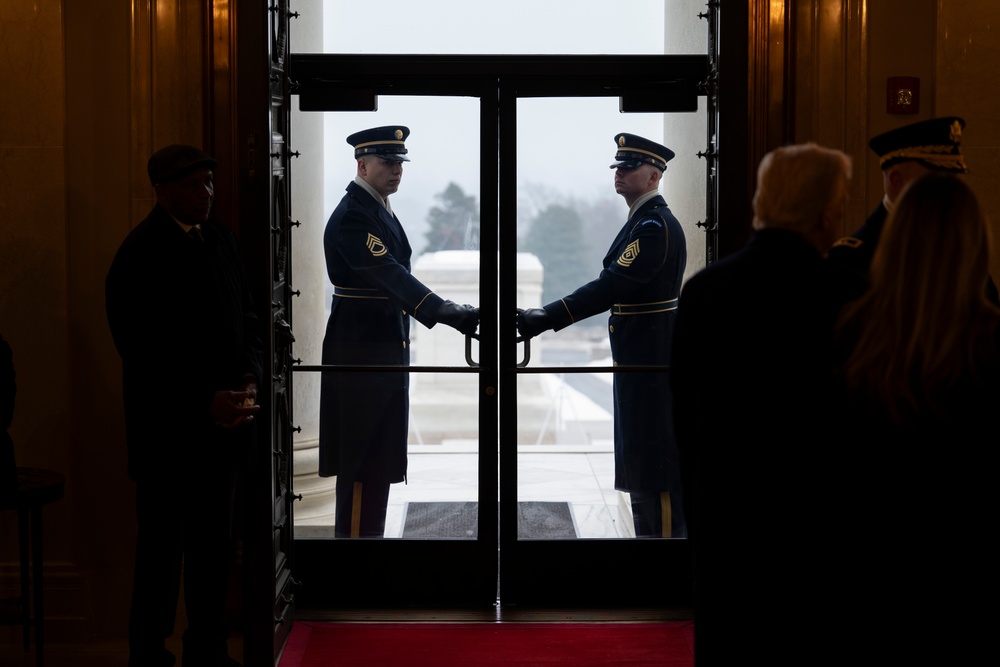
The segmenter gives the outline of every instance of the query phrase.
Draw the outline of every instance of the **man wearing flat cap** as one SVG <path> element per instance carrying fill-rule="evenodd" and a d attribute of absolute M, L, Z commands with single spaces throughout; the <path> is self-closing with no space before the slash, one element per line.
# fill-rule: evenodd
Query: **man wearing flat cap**
<path fill-rule="evenodd" d="M 479 321 L 479 309 L 445 300 L 411 275 L 411 248 L 402 225 L 393 211 L 388 197 L 397 191 L 408 152 L 404 144 L 410 130 L 402 126 L 382 126 L 351 134 L 346 140 L 353 148 L 358 173 L 327 222 L 324 241 L 327 269 L 334 291 L 323 347 L 322 360 L 325 365 L 383 365 L 403 367 L 409 365 L 409 338 L 410 316 L 430 329 L 440 322 L 467 335 L 475 334 Z M 335 537 L 383 537 L 390 484 L 406 480 L 409 397 L 407 372 L 324 372 L 321 385 L 320 444 L 319 475 L 325 477 L 336 476 Z"/>
<path fill-rule="evenodd" d="M 599 276 L 563 298 L 539 308 L 528 308 L 518 314 L 517 328 L 522 337 L 532 337 L 550 329 L 556 331 L 601 312 L 610 311 L 609 326 L 612 355 L 615 366 L 668 366 L 674 320 L 686 261 L 686 242 L 683 230 L 657 189 L 673 152 L 665 146 L 633 134 L 623 133 L 614 136 L 617 152 L 611 168 L 615 170 L 614 187 L 629 207 L 628 217 L 610 247 Z M 684 537 L 685 529 L 681 500 L 677 452 L 672 423 L 672 400 L 666 372 L 615 374 L 613 379 L 614 411 L 615 489 L 629 493 L 636 537 Z"/>
<path fill-rule="evenodd" d="M 106 311 L 115 346 L 122 360 L 125 423 L 129 475 L 136 484 L 137 541 L 129 633 L 130 667 L 174 665 L 174 657 L 165 647 L 165 640 L 172 635 L 182 576 L 188 625 L 183 637 L 184 667 L 218 667 L 238 664 L 228 657 L 224 617 L 232 549 L 231 537 L 232 499 L 236 463 L 249 448 L 258 381 L 262 374 L 262 346 L 241 254 L 232 231 L 211 219 L 216 161 L 194 146 L 170 145 L 152 154 L 147 170 L 157 202 L 146 218 L 131 230 L 117 251 L 106 280 Z"/>
<path fill-rule="evenodd" d="M 906 185 L 918 177 L 931 171 L 958 173 L 968 173 L 960 150 L 961 138 L 965 123 L 961 117 L 948 116 L 912 123 L 875 136 L 869 142 L 869 146 L 879 159 L 883 180 L 883 199 L 867 219 L 864 225 L 849 236 L 839 239 L 827 253 L 831 261 L 849 268 L 866 277 L 886 219 L 896 200 Z"/>

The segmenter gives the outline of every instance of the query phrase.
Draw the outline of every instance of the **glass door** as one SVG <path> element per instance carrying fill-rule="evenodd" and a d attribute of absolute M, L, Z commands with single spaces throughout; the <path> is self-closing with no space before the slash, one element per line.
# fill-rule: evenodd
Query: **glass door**
<path fill-rule="evenodd" d="M 356 80 L 301 93 L 299 123 L 291 132 L 318 156 L 296 175 L 298 234 L 311 261 L 296 263 L 296 285 L 310 285 L 311 315 L 298 304 L 296 334 L 310 340 L 295 343 L 303 352 L 296 370 L 296 422 L 309 421 L 314 433 L 299 432 L 295 447 L 295 485 L 301 497 L 295 508 L 296 559 L 299 603 L 306 606 L 380 606 L 390 604 L 493 604 L 496 599 L 497 564 L 496 331 L 496 91 L 480 79 L 403 89 L 393 75 L 370 88 L 373 79 L 361 73 Z M 467 337 L 442 323 L 429 327 L 412 316 L 417 307 L 394 302 L 394 294 L 377 290 L 345 246 L 352 237 L 330 232 L 329 216 L 345 197 L 372 203 L 374 197 L 357 187 L 358 167 L 348 136 L 373 127 L 400 128 L 408 162 L 401 162 L 398 188 L 387 200 L 402 230 L 391 245 L 374 233 L 361 251 L 405 269 L 437 297 L 481 309 L 479 333 Z M 361 476 L 375 477 L 392 469 L 384 527 L 378 537 L 345 538 L 336 507 L 345 497 L 337 491 L 345 469 L 360 459 Z M 380 357 L 371 352 L 385 336 L 377 314 L 387 307 L 403 309 L 403 351 Z M 370 486 L 353 484 L 355 503 Z M 366 111 L 344 111 L 361 99 Z"/>
<path fill-rule="evenodd" d="M 558 332 L 519 342 L 515 326 L 517 309 L 537 306 L 598 276 L 606 250 L 628 217 L 628 208 L 614 192 L 615 135 L 623 130 L 669 144 L 677 152 L 678 178 L 670 186 L 703 203 L 690 217 L 703 216 L 704 166 L 694 167 L 706 139 L 703 119 L 681 133 L 676 117 L 697 109 L 697 85 L 707 75 L 707 58 L 694 56 L 560 57 L 291 56 L 299 108 L 310 111 L 291 130 L 302 163 L 294 163 L 293 215 L 306 258 L 295 261 L 295 285 L 314 306 L 310 322 L 304 323 L 302 302 L 297 304 L 294 420 L 301 429 L 295 445 L 295 551 L 299 602 L 306 606 L 378 606 L 392 604 L 683 604 L 690 600 L 690 552 L 682 536 L 634 539 L 629 496 L 615 488 L 615 420 L 634 417 L 615 408 L 614 379 L 626 374 L 641 388 L 665 382 L 663 362 L 612 364 L 605 313 Z M 430 330 L 411 320 L 410 363 L 388 368 L 344 357 L 331 364 L 322 351 L 329 308 L 340 295 L 326 275 L 323 236 L 326 220 L 355 174 L 353 150 L 344 140 L 352 131 L 393 124 L 408 126 L 408 158 L 398 191 L 389 198 L 413 248 L 412 274 L 444 298 L 481 308 L 478 336 L 468 339 L 440 324 Z M 363 394 L 376 375 L 405 374 L 409 379 L 406 483 L 391 484 L 384 535 L 378 539 L 335 539 L 335 479 L 318 475 L 320 439 L 306 431 L 330 416 L 331 405 L 323 400 L 324 376 Z M 357 414 L 336 412 L 347 438 L 374 426 Z"/>
<path fill-rule="evenodd" d="M 706 137 L 704 116 L 692 112 L 691 97 L 662 98 L 634 113 L 621 113 L 632 104 L 626 80 L 575 79 L 570 67 L 561 76 L 506 79 L 501 86 L 500 141 L 501 352 L 500 451 L 500 600 L 506 604 L 553 605 L 681 605 L 690 603 L 691 554 L 685 530 L 676 451 L 670 427 L 669 360 L 670 317 L 683 273 L 685 234 L 695 248 L 691 269 L 700 268 L 696 222 L 705 216 L 705 172 L 698 156 Z M 523 341 L 514 329 L 513 311 L 550 304 L 576 312 L 582 302 L 595 302 L 576 290 L 605 278 L 609 264 L 629 264 L 633 254 L 655 249 L 618 243 L 629 226 L 629 202 L 616 192 L 615 157 L 621 132 L 668 145 L 674 153 L 658 189 L 674 217 L 687 220 L 683 233 L 670 235 L 676 251 L 665 254 L 663 272 L 673 271 L 672 291 L 633 305 L 623 296 L 591 316 L 564 322 L 570 326 Z M 662 520 L 655 537 L 647 539 L 644 515 Z"/>

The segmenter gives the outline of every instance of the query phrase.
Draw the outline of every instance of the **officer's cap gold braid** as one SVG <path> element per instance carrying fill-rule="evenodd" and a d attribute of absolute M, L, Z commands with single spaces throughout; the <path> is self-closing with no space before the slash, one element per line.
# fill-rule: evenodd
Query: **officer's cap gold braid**
<path fill-rule="evenodd" d="M 620 133 L 614 137 L 618 148 L 615 158 L 615 162 L 609 166 L 613 169 L 621 168 L 628 169 L 633 169 L 644 163 L 656 167 L 662 171 L 666 170 L 666 163 L 674 157 L 675 153 L 663 145 L 633 134 Z"/>
<path fill-rule="evenodd" d="M 409 161 L 404 143 L 410 131 L 407 127 L 398 125 L 392 126 L 383 126 L 360 131 L 348 136 L 346 141 L 355 148 L 355 159 L 367 156 L 376 156 L 386 160 L 397 161 Z"/>
<path fill-rule="evenodd" d="M 922 121 L 897 128 L 876 136 L 869 141 L 869 146 L 878 156 L 883 170 L 903 161 L 914 160 L 933 170 L 961 173 L 967 173 L 968 169 L 959 150 L 965 122 L 961 117 L 949 116 Z"/>

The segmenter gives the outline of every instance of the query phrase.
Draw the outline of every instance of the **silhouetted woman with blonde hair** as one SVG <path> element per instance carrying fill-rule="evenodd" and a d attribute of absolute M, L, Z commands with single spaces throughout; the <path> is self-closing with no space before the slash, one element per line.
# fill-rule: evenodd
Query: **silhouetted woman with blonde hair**
<path fill-rule="evenodd" d="M 845 308 L 841 316 L 842 338 L 847 350 L 842 372 L 844 383 L 856 407 L 872 418 L 872 426 L 923 437 L 940 428 L 967 430 L 988 415 L 966 414 L 983 406 L 984 391 L 997 396 L 1000 358 L 997 339 L 1000 309 L 987 299 L 990 235 L 985 215 L 975 194 L 964 181 L 953 176 L 927 175 L 912 183 L 891 212 L 873 261 L 870 286 L 865 295 Z"/>
<path fill-rule="evenodd" d="M 933 174 L 912 181 L 891 211 L 873 260 L 870 286 L 865 295 L 842 310 L 839 342 L 846 404 L 838 426 L 843 430 L 836 456 L 854 466 L 837 492 L 844 505 L 844 530 L 840 539 L 856 551 L 843 561 L 842 575 L 866 606 L 858 615 L 856 631 L 868 644 L 869 664 L 976 664 L 987 652 L 996 655 L 994 617 L 976 611 L 994 603 L 997 593 L 995 527 L 997 514 L 996 470 L 992 463 L 997 443 L 1000 409 L 1000 310 L 987 296 L 990 235 L 985 213 L 973 191 L 958 177 Z"/>

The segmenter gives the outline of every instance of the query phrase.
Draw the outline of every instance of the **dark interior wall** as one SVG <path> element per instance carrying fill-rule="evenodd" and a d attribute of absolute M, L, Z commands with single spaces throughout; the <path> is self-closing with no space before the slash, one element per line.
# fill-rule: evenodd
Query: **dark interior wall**
<path fill-rule="evenodd" d="M 995 65 L 1000 54 L 1000 43 L 995 34 L 1000 21 L 1000 4 L 989 0 L 976 0 L 959 3 L 942 0 L 880 0 L 868 3 L 868 95 L 871 101 L 868 117 L 869 137 L 912 121 L 957 114 L 967 121 L 962 143 L 962 150 L 970 170 L 967 179 L 992 217 L 994 234 L 991 268 L 994 276 L 1000 275 L 998 212 L 1000 208 L 1000 190 L 996 186 L 1000 171 L 1000 74 Z M 889 114 L 886 107 L 886 79 L 893 76 L 919 77 L 920 83 L 920 106 L 918 115 Z M 874 155 L 868 150 L 869 183 L 868 210 L 875 206 L 882 190 L 881 175 Z"/>
<path fill-rule="evenodd" d="M 987 0 L 959 4 L 942 0 L 938 4 L 935 38 L 935 68 L 933 74 L 935 105 L 938 115 L 961 115 L 969 122 L 963 135 L 963 149 L 970 171 L 967 178 L 991 216 L 993 232 L 993 253 L 991 267 L 995 283 L 1000 273 L 1000 191 L 996 184 L 1000 181 L 1000 70 L 995 66 L 1000 58 L 1000 39 L 995 35 L 1000 22 L 1000 3 Z"/>
<path fill-rule="evenodd" d="M 65 498 L 45 510 L 46 636 L 52 641 L 124 636 L 126 627 L 134 537 L 133 484 L 127 479 L 119 361 L 108 332 L 104 310 L 104 278 L 117 247 L 133 225 L 149 211 L 154 197 L 144 171 L 150 145 L 179 141 L 199 143 L 202 131 L 202 27 L 206 10 L 201 0 L 119 1 L 6 0 L 0 4 L 0 33 L 8 58 L 0 73 L 0 89 L 5 91 L 0 120 L 0 330 L 13 347 L 19 392 L 12 431 L 18 465 L 56 470 L 67 478 Z M 0 515 L 0 598 L 15 597 L 19 592 L 16 521 L 12 512 Z M 2 626 L 0 640 L 19 638 L 17 626 Z M 161 401 L 169 411 L 169 397 L 149 397 Z"/>
<path fill-rule="evenodd" d="M 125 627 L 134 537 L 133 487 L 125 475 L 125 453 L 121 403 L 121 371 L 104 316 L 104 278 L 116 250 L 135 220 L 131 195 L 130 40 L 131 16 L 128 3 L 99 0 L 87 3 L 64 2 L 66 66 L 66 121 L 67 283 L 69 362 L 67 369 L 69 385 L 70 452 L 62 466 L 69 479 L 65 508 L 71 542 L 63 556 L 78 572 L 87 595 L 86 605 L 67 608 L 67 622 L 77 621 L 78 629 L 89 628 L 98 636 L 115 636 Z"/>
<path fill-rule="evenodd" d="M 144 33 L 134 24 L 151 3 L 114 0 L 3 0 L 0 4 L 0 36 L 7 58 L 0 72 L 4 100 L 0 107 L 0 331 L 13 347 L 19 390 L 13 430 L 19 464 L 62 471 L 68 478 L 66 498 L 46 511 L 47 630 L 50 640 L 124 635 L 134 533 L 131 484 L 126 479 L 118 360 L 107 331 L 103 307 L 103 279 L 114 252 L 131 225 L 148 211 L 152 198 L 141 169 L 149 143 L 171 136 L 198 142 L 201 128 L 158 126 L 154 137 L 151 106 L 176 103 L 192 80 L 190 59 L 181 68 L 188 75 L 160 82 L 169 87 L 150 91 L 150 104 L 135 106 L 135 37 Z M 1000 189 L 996 189 L 998 138 L 995 65 L 999 41 L 990 33 L 1000 20 L 1000 3 L 990 0 L 960 3 L 929 0 L 869 0 L 867 21 L 870 113 L 865 132 L 876 133 L 898 120 L 884 114 L 885 77 L 902 74 L 922 77 L 922 114 L 960 113 L 967 116 L 966 149 L 973 172 L 969 178 L 993 212 L 1000 208 Z M 747 170 L 745 119 L 747 104 L 747 3 L 724 2 L 721 59 L 736 64 L 721 85 L 727 120 L 719 133 L 729 170 L 720 173 L 724 219 L 748 221 L 749 185 L 738 169 Z M 0 515 L 0 598 L 17 595 L 16 521 L 10 512 Z M 173 44 L 194 49 L 201 33 L 180 27 Z M 0 640 L 19 641 L 18 627 L 0 627 Z M 164 8 L 204 2 L 158 2 Z M 174 63 L 166 63 L 163 72 L 178 71 Z M 729 249 L 743 241 L 736 235 Z M 170 57 L 162 44 L 160 58 Z"/>
<path fill-rule="evenodd" d="M 938 115 L 935 92 L 935 60 L 937 0 L 882 0 L 868 3 L 868 64 L 869 80 L 867 94 L 870 100 L 868 119 L 868 137 L 908 123 L 931 118 Z M 918 114 L 904 115 L 889 113 L 887 109 L 887 78 L 899 76 L 917 77 L 920 81 L 920 102 Z M 868 193 L 866 210 L 870 212 L 882 198 L 883 186 L 877 157 L 870 150 L 864 155 L 868 161 Z"/>
<path fill-rule="evenodd" d="M 64 18 L 59 0 L 0 2 L 0 42 L 4 43 L 5 61 L 0 70 L 0 88 L 4 96 L 0 108 L 0 329 L 13 350 L 18 392 L 11 433 L 19 466 L 47 468 L 67 473 L 73 430 L 70 404 L 74 389 L 69 371 L 71 348 L 69 301 L 68 234 L 71 219 L 67 212 L 65 55 L 63 37 Z M 46 568 L 52 585 L 67 591 L 70 604 L 84 601 L 82 578 L 70 554 L 74 540 L 72 512 L 64 501 L 46 511 L 47 543 L 51 566 Z M 16 514 L 0 513 L 0 598 L 15 597 L 18 593 Z"/>

